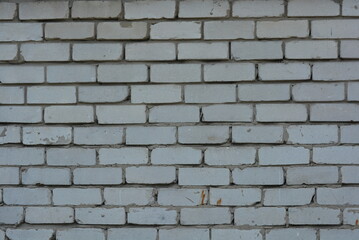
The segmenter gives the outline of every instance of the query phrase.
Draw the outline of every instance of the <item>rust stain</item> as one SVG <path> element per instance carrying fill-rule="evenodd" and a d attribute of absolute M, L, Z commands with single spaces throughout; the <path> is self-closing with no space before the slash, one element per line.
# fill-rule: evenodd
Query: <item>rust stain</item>
<path fill-rule="evenodd" d="M 217 205 L 221 205 L 222 203 L 222 199 L 221 198 L 217 200 Z"/>
<path fill-rule="evenodd" d="M 355 223 L 357 225 L 359 225 L 359 219 L 357 219 Z"/>
<path fill-rule="evenodd" d="M 202 190 L 201 195 L 201 205 L 204 205 L 204 203 L 206 195 L 204 190 Z"/>

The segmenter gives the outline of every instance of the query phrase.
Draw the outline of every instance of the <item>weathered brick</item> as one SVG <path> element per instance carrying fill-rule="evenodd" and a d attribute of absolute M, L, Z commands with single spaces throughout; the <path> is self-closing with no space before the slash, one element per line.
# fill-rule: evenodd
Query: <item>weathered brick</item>
<path fill-rule="evenodd" d="M 104 61 L 119 60 L 123 58 L 122 54 L 123 50 L 122 44 L 116 43 L 95 43 L 87 44 L 81 43 L 83 44 L 74 44 L 72 47 L 72 57 L 74 61 Z"/>
<path fill-rule="evenodd" d="M 343 58 L 359 58 L 359 41 L 357 40 L 342 40 L 340 43 L 340 57 Z"/>
<path fill-rule="evenodd" d="M 313 64 L 313 80 L 335 81 L 342 80 L 348 81 L 349 80 L 358 80 L 359 78 L 359 62 L 317 62 Z"/>
<path fill-rule="evenodd" d="M 289 101 L 290 97 L 290 85 L 288 84 L 239 84 L 238 87 L 238 96 L 240 101 Z"/>
<path fill-rule="evenodd" d="M 1 206 L 0 209 L 0 223 L 3 224 L 18 224 L 22 222 L 24 218 L 24 211 L 22 207 L 15 207 Z"/>
<path fill-rule="evenodd" d="M 24 170 L 23 170 L 21 174 L 22 178 L 22 184 L 29 185 L 36 185 L 40 184 L 47 185 L 71 185 L 71 174 L 70 169 L 58 168 L 29 168 Z"/>
<path fill-rule="evenodd" d="M 285 43 L 285 55 L 287 59 L 336 59 L 338 56 L 338 46 L 337 42 L 333 41 L 314 41 L 306 40 L 304 41 L 293 41 Z"/>
<path fill-rule="evenodd" d="M 339 225 L 340 223 L 339 214 L 340 216 L 340 210 L 338 209 L 334 209 L 319 207 L 303 207 L 299 208 L 289 208 L 288 212 L 289 216 L 289 224 L 294 225 Z"/>
<path fill-rule="evenodd" d="M 25 166 L 34 165 L 40 165 L 44 164 L 45 160 L 45 156 L 44 149 L 42 148 L 30 148 L 24 147 L 20 148 L 12 147 L 4 147 L 0 148 L 0 165 L 27 165 Z"/>
<path fill-rule="evenodd" d="M 343 143 L 359 143 L 359 126 L 357 125 L 350 125 L 346 126 L 341 126 L 340 129 L 341 132 L 340 137 L 340 142 Z"/>
<path fill-rule="evenodd" d="M 340 188 L 318 188 L 317 191 L 317 200 L 318 204 L 325 205 L 358 205 L 359 203 L 359 188 L 355 187 L 344 187 Z"/>
<path fill-rule="evenodd" d="M 124 225 L 126 221 L 126 214 L 124 208 L 109 208 L 111 209 L 103 208 L 76 208 L 75 211 L 75 219 L 78 224 L 86 224 L 84 225 L 92 224 L 109 225 Z"/>
<path fill-rule="evenodd" d="M 359 170 L 359 167 L 355 166 L 343 166 L 345 167 L 341 167 L 342 182 L 345 183 L 359 183 L 359 175 L 357 174 Z"/>
<path fill-rule="evenodd" d="M 33 86 L 27 88 L 27 103 L 34 104 L 57 104 L 76 103 L 76 88 L 71 86 Z"/>
<path fill-rule="evenodd" d="M 250 105 L 240 104 L 236 105 L 222 104 L 221 105 L 217 104 L 219 105 L 214 105 L 203 107 L 202 108 L 202 115 L 203 113 L 202 120 L 204 122 L 251 122 L 253 119 L 253 107 Z"/>
<path fill-rule="evenodd" d="M 129 92 L 129 90 L 127 86 L 80 86 L 78 89 L 78 94 L 79 102 L 94 103 L 99 103 L 120 102 L 124 101 L 128 98 Z"/>
<path fill-rule="evenodd" d="M 38 20 L 47 19 L 61 19 L 68 18 L 69 16 L 69 9 L 68 2 L 66 1 L 38 1 L 36 2 L 21 2 L 19 5 L 19 18 L 22 20 L 30 20 L 34 19 Z"/>
<path fill-rule="evenodd" d="M 17 51 L 18 53 L 17 45 L 15 44 L 1 44 L 0 47 L 0 54 L 1 52 L 0 60 L 5 61 L 9 61 L 18 59 L 17 58 Z M 0 3 L 0 9 L 2 8 L 1 4 L 3 4 L 4 3 Z M 1 13 L 0 11 L 0 15 L 1 17 Z"/>
<path fill-rule="evenodd" d="M 346 208 L 348 209 L 344 209 L 343 214 L 343 222 L 344 224 L 353 225 L 357 225 L 356 223 L 359 216 L 359 209 L 357 208 Z"/>
<path fill-rule="evenodd" d="M 358 160 L 359 160 L 357 156 L 359 156 L 359 147 L 355 146 L 332 146 L 334 147 L 313 148 L 313 160 L 315 163 L 334 164 L 357 164 Z"/>
<path fill-rule="evenodd" d="M 20 136 L 20 132 L 21 128 L 17 126 L 14 126 L 9 125 L 5 126 L 1 126 L 0 129 L 0 144 L 15 143 L 20 143 L 21 141 Z"/>
<path fill-rule="evenodd" d="M 98 145 L 117 144 L 121 144 L 125 141 L 123 141 L 123 136 L 124 132 L 122 128 L 116 127 L 75 127 L 74 130 L 74 144 L 81 145 Z"/>
<path fill-rule="evenodd" d="M 256 149 L 252 147 L 210 147 L 212 148 L 207 148 L 204 153 L 205 153 L 204 158 L 206 164 L 211 165 L 237 165 L 254 164 L 256 155 Z"/>
<path fill-rule="evenodd" d="M 157 238 L 157 229 L 153 228 L 136 228 L 130 227 L 132 228 L 112 228 L 108 229 L 108 233 L 107 240 L 125 239 L 135 239 L 152 240 L 156 240 Z"/>
<path fill-rule="evenodd" d="M 282 41 L 245 41 L 237 42 L 231 42 L 231 58 L 237 60 L 252 60 L 261 59 L 265 60 L 278 59 L 283 59 Z"/>
<path fill-rule="evenodd" d="M 47 82 L 50 83 L 78 83 L 95 82 L 96 80 L 96 66 L 88 65 L 52 65 L 47 67 Z"/>
<path fill-rule="evenodd" d="M 299 206 L 306 205 L 310 204 L 315 193 L 315 189 L 313 188 L 303 188 L 293 189 L 287 188 L 289 189 L 265 189 L 264 192 L 264 203 L 263 201 L 264 206 Z"/>
<path fill-rule="evenodd" d="M 176 128 L 174 127 L 127 127 L 126 132 L 126 144 L 129 145 L 142 145 L 163 144 L 172 144 L 176 143 Z"/>
<path fill-rule="evenodd" d="M 147 121 L 146 118 L 146 106 L 144 105 L 104 105 L 102 106 L 97 106 L 96 109 L 96 113 L 97 119 L 99 124 L 115 124 L 136 123 L 144 123 Z"/>
<path fill-rule="evenodd" d="M 316 38 L 320 39 L 325 38 L 334 39 L 339 38 L 337 39 L 348 38 L 358 38 L 359 36 L 359 27 L 358 20 L 352 19 L 340 19 L 338 20 L 315 20 L 311 22 L 311 34 L 312 38 Z"/>
<path fill-rule="evenodd" d="M 341 103 L 333 104 L 335 103 L 331 104 L 315 104 L 311 105 L 310 110 L 310 121 L 315 122 L 355 122 L 359 121 L 359 106 L 355 104 L 349 104 Z"/>
<path fill-rule="evenodd" d="M 292 90 L 293 100 L 300 102 L 305 102 L 328 101 L 340 101 L 344 100 L 345 96 L 345 89 L 343 83 L 335 83 L 331 84 L 323 83 L 301 83 L 293 85 Z"/>
<path fill-rule="evenodd" d="M 67 166 L 88 165 L 95 165 L 96 161 L 96 152 L 94 149 L 76 148 L 51 148 L 47 149 L 47 163 L 48 165 L 57 166 Z"/>
<path fill-rule="evenodd" d="M 287 128 L 288 139 L 286 143 L 299 144 L 330 144 L 338 142 L 338 127 L 334 125 L 292 125 Z"/>
<path fill-rule="evenodd" d="M 308 17 L 315 16 L 338 16 L 340 13 L 340 3 L 334 1 L 318 0 L 289 0 L 288 5 L 288 16 L 310 16 Z"/>
<path fill-rule="evenodd" d="M 304 164 L 309 164 L 310 156 L 310 150 L 303 147 L 280 146 L 277 147 L 262 147 L 258 150 L 259 164 L 262 165 L 283 165 Z"/>
<path fill-rule="evenodd" d="M 359 83 L 354 82 L 352 83 L 348 83 L 347 94 L 348 96 L 347 97 L 349 101 L 359 101 Z"/>
<path fill-rule="evenodd" d="M 260 38 L 304 38 L 309 36 L 309 22 L 306 20 L 282 20 L 280 21 L 261 21 L 257 22 L 257 27 L 256 29 L 257 37 Z"/>
<path fill-rule="evenodd" d="M 212 18 L 225 17 L 229 15 L 229 8 L 230 10 L 229 2 L 226 0 L 211 1 L 201 0 L 184 0 L 186 1 L 181 1 L 179 5 L 179 11 L 178 16 L 181 18 Z"/>
<path fill-rule="evenodd" d="M 215 144 L 224 143 L 228 141 L 229 135 L 229 128 L 225 126 L 184 126 L 178 128 L 178 139 L 179 143 L 188 144 Z"/>
<path fill-rule="evenodd" d="M 113 168 L 107 167 L 109 168 L 76 168 L 73 172 L 73 183 L 76 185 L 108 185 L 121 184 L 123 183 L 122 176 L 122 168 Z M 92 177 L 96 175 L 96 178 Z"/>
<path fill-rule="evenodd" d="M 271 125 L 261 126 L 258 125 L 254 126 L 233 126 L 232 129 L 232 142 L 235 143 L 282 143 L 283 141 L 283 127 L 281 126 L 277 126 Z"/>
<path fill-rule="evenodd" d="M 196 59 L 200 60 L 204 59 L 209 60 L 213 60 L 217 59 L 219 60 L 224 59 L 228 59 L 229 57 L 229 46 L 227 42 L 198 42 L 194 43 L 179 43 L 178 46 L 178 60 Z"/>
<path fill-rule="evenodd" d="M 114 83 L 137 82 L 145 82 L 149 79 L 148 78 L 147 74 L 148 70 L 147 66 L 142 64 L 120 64 L 122 65 L 108 64 L 104 65 L 100 64 L 98 68 L 98 81 L 101 82 L 108 83 L 110 82 Z"/>
<path fill-rule="evenodd" d="M 42 25 L 41 23 L 1 23 L 0 26 L 0 32 L 2 33 L 0 37 L 0 42 L 5 42 L 11 41 L 9 42 L 20 41 L 39 41 L 43 40 L 43 36 Z"/>
<path fill-rule="evenodd" d="M 234 219 L 235 225 L 244 226 L 266 226 L 285 225 L 286 219 L 285 221 L 286 213 L 285 208 L 268 207 L 264 207 L 256 208 L 250 207 L 252 208 L 239 208 L 235 209 L 234 215 Z"/>
<path fill-rule="evenodd" d="M 260 104 L 256 105 L 256 112 L 257 110 L 256 120 L 259 122 L 304 122 L 306 121 L 308 117 L 307 110 L 306 106 L 303 104 Z"/>
<path fill-rule="evenodd" d="M 50 229 L 7 229 L 6 234 L 8 238 L 8 239 L 15 240 L 35 239 L 48 240 L 49 240 L 54 237 L 54 230 Z"/>
<path fill-rule="evenodd" d="M 97 188 L 89 188 L 85 189 L 77 188 L 55 188 L 57 189 L 53 189 L 53 204 L 56 205 L 101 205 L 103 201 L 102 198 L 101 194 L 101 190 Z"/>
<path fill-rule="evenodd" d="M 202 153 L 200 149 L 191 148 L 187 147 L 166 147 L 162 148 L 156 148 L 151 151 L 151 163 L 160 165 L 177 164 L 185 165 L 188 164 L 190 165 L 195 164 L 200 164 L 202 159 Z"/>
<path fill-rule="evenodd" d="M 181 86 L 177 85 L 137 85 L 135 86 L 131 86 L 131 103 L 170 103 L 181 102 L 182 100 L 182 91 Z"/>
<path fill-rule="evenodd" d="M 147 23 L 143 22 L 100 22 L 97 26 L 97 39 L 101 40 L 106 39 L 117 40 L 121 40 L 132 39 L 130 40 L 139 39 L 143 39 L 147 38 Z"/>
<path fill-rule="evenodd" d="M 232 15 L 235 17 L 244 17 L 242 18 L 251 17 L 278 17 L 284 15 L 285 6 L 284 5 L 284 1 L 282 0 L 269 0 L 265 1 L 259 0 L 241 0 L 239 1 L 234 1 L 233 4 Z"/>
<path fill-rule="evenodd" d="M 45 68 L 42 66 L 32 66 L 24 65 L 18 66 L 12 65 L 14 66 L 0 66 L 0 82 L 3 84 L 15 84 L 26 83 L 24 84 L 33 83 L 43 83 L 45 80 Z"/>
<path fill-rule="evenodd" d="M 204 65 L 204 81 L 209 82 L 229 82 L 246 81 L 250 81 L 255 79 L 255 65 L 251 63 L 218 63 L 216 64 L 208 64 Z"/>
<path fill-rule="evenodd" d="M 0 170 L 0 184 L 5 185 L 16 185 L 20 183 L 19 178 L 19 168 L 13 167 L 1 167 Z"/>
<path fill-rule="evenodd" d="M 172 105 L 170 106 L 155 106 L 150 109 L 149 114 L 149 122 L 156 123 L 165 123 L 186 122 L 199 122 L 200 120 L 200 111 L 198 106 L 182 105 Z"/>
<path fill-rule="evenodd" d="M 188 239 L 193 238 L 197 240 L 209 240 L 209 229 L 205 229 L 187 228 L 177 228 L 175 229 L 160 229 L 159 232 L 159 239 L 164 240 L 173 240 Z"/>
<path fill-rule="evenodd" d="M 212 40 L 219 39 L 253 39 L 254 37 L 254 31 L 255 25 L 254 21 L 210 21 L 204 23 L 204 39 L 214 39 Z"/>
<path fill-rule="evenodd" d="M 26 223 L 35 224 L 56 224 L 73 223 L 74 221 L 74 211 L 72 208 L 68 207 L 29 207 L 24 211 L 26 212 L 25 217 L 25 221 Z"/>
<path fill-rule="evenodd" d="M 126 44 L 125 51 L 126 60 L 131 61 L 168 61 L 175 60 L 176 58 L 176 50 L 175 45 L 176 44 L 172 43 L 144 42 L 146 43 L 132 43 Z"/>
<path fill-rule="evenodd" d="M 230 224 L 232 219 L 232 215 L 229 209 L 230 208 L 182 208 L 180 214 L 180 219 L 181 225 L 213 225 Z"/>
<path fill-rule="evenodd" d="M 212 186 L 229 185 L 230 179 L 230 174 L 229 169 L 223 168 L 180 168 L 179 171 L 179 180 L 178 184 L 181 185 L 203 185 Z"/>
<path fill-rule="evenodd" d="M 46 123 L 89 123 L 94 122 L 94 110 L 92 106 L 49 106 L 51 107 L 46 107 L 44 113 L 44 119 Z"/>
<path fill-rule="evenodd" d="M 171 210 L 166 208 L 154 207 L 147 207 L 145 208 L 130 208 L 127 215 L 127 219 L 128 223 L 138 225 L 173 225 L 177 223 L 177 214 L 176 210 Z"/>
<path fill-rule="evenodd" d="M 174 167 L 164 167 L 146 166 L 143 166 L 139 167 L 130 167 L 126 168 L 126 183 L 149 184 L 168 184 L 173 183 L 176 179 L 176 168 Z"/>
<path fill-rule="evenodd" d="M 201 33 L 201 23 L 199 22 L 160 22 L 151 25 L 151 29 L 150 36 L 151 39 L 200 39 L 202 34 Z"/>
<path fill-rule="evenodd" d="M 134 1 L 126 2 L 124 3 L 125 13 L 125 19 L 153 19 L 170 18 L 174 18 L 175 16 L 175 6 L 176 4 L 174 0 L 170 0 L 165 2 L 163 2 L 159 0 L 153 0 L 149 1 L 141 0 L 139 1 Z"/>
<path fill-rule="evenodd" d="M 69 228 L 62 230 L 58 230 L 56 234 L 56 239 L 59 240 L 69 240 L 74 239 L 85 240 L 105 240 L 105 234 L 104 230 L 100 229 L 90 228 Z"/>
<path fill-rule="evenodd" d="M 16 3 L 7 2 L 3 2 L 1 3 L 0 4 L 0 19 L 5 20 L 10 20 L 14 18 L 16 13 L 16 9 L 17 9 Z"/>
<path fill-rule="evenodd" d="M 0 87 L 0 104 L 24 104 L 25 100 L 25 88 L 23 87 Z"/>
<path fill-rule="evenodd" d="M 70 127 L 23 127 L 23 144 L 28 145 L 66 145 L 71 143 L 72 141 L 72 128 Z"/>
<path fill-rule="evenodd" d="M 347 240 L 354 240 L 358 239 L 359 235 L 359 230 L 355 229 L 351 230 L 352 229 L 324 229 L 320 230 L 320 232 L 321 235 L 320 240 L 334 240 L 340 238 L 344 238 Z"/>
<path fill-rule="evenodd" d="M 121 165 L 126 164 L 130 164 L 134 165 L 139 164 L 146 164 L 148 161 L 148 149 L 144 148 L 132 147 L 130 148 L 125 147 L 121 148 L 101 148 L 99 151 L 99 162 L 100 164 L 109 165 L 117 164 Z"/>
<path fill-rule="evenodd" d="M 338 182 L 339 176 L 338 168 L 333 166 L 334 167 L 328 166 L 330 167 L 322 166 L 309 166 L 307 167 L 292 167 L 287 169 L 287 173 L 286 182 L 289 185 L 300 185 L 304 184 L 308 185 L 313 184 L 334 184 Z"/>
<path fill-rule="evenodd" d="M 58 39 L 69 40 L 86 39 L 90 39 L 94 38 L 95 32 L 95 28 L 94 23 L 88 22 L 63 22 L 59 23 L 46 23 L 45 26 L 45 38 L 48 39 Z"/>
<path fill-rule="evenodd" d="M 194 82 L 201 82 L 201 64 L 152 64 L 151 67 L 151 71 L 150 76 L 151 82 L 167 83 Z"/>
<path fill-rule="evenodd" d="M 345 16 L 359 16 L 359 10 L 358 12 L 359 4 L 358 0 L 343 0 L 342 5 L 342 15 Z"/>
<path fill-rule="evenodd" d="M 205 85 L 186 85 L 184 89 L 184 97 L 186 103 L 221 103 L 236 102 L 236 89 L 234 85 L 207 84 Z"/>
<path fill-rule="evenodd" d="M 308 240 L 316 240 L 317 238 L 315 229 L 305 228 L 290 228 L 288 229 L 274 229 L 268 230 L 270 231 L 266 233 L 266 240 L 288 239 L 299 240 L 303 239 Z"/>
<path fill-rule="evenodd" d="M 263 64 L 259 64 L 259 79 L 264 81 L 267 80 L 273 81 L 274 80 L 309 80 L 311 77 L 311 68 L 309 64 L 303 63 L 267 63 Z"/>
<path fill-rule="evenodd" d="M 5 204 L 10 205 L 47 205 L 51 203 L 51 192 L 49 189 L 43 188 L 7 188 L 3 189 L 3 200 Z"/>
<path fill-rule="evenodd" d="M 105 188 L 104 191 L 105 204 L 108 205 L 117 205 L 121 206 L 132 205 L 148 205 L 154 202 L 154 189 L 150 188 Z"/>
<path fill-rule="evenodd" d="M 26 43 L 21 45 L 20 49 L 20 53 L 24 60 L 24 61 L 28 62 L 47 61 L 69 61 L 70 59 L 70 44 L 66 43 Z"/>
<path fill-rule="evenodd" d="M 118 18 L 122 10 L 122 6 L 121 2 L 113 1 L 75 1 L 72 3 L 71 14 L 72 18 L 77 18 L 81 19 L 88 18 Z"/>
<path fill-rule="evenodd" d="M 232 171 L 232 176 L 234 184 L 239 185 L 282 185 L 284 182 L 284 176 L 283 169 L 279 167 L 254 167 L 252 168 L 247 168 L 241 169 L 237 168 Z"/>
<path fill-rule="evenodd" d="M 225 206 L 248 206 L 253 205 L 260 202 L 261 200 L 261 191 L 260 189 L 252 188 L 233 188 L 229 189 L 211 188 L 210 191 L 210 204 L 212 205 Z"/>
<path fill-rule="evenodd" d="M 208 192 L 207 190 L 199 189 L 175 189 L 163 188 L 158 190 L 158 204 L 165 206 L 194 206 L 203 205 L 207 203 L 208 199 Z"/>

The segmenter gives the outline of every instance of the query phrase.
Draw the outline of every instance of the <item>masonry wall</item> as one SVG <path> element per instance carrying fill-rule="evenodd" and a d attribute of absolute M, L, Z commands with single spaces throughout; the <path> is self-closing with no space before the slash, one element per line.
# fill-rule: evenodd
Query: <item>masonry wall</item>
<path fill-rule="evenodd" d="M 359 0 L 180 0 L 148 0 L 144 1 L 0 1 L 0 14 L 0 240 L 290 240 L 359 240 L 359 65 Z"/>

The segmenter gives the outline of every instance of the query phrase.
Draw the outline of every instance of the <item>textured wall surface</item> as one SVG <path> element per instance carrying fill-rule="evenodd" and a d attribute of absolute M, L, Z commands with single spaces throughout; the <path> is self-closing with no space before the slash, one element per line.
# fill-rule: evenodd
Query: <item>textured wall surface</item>
<path fill-rule="evenodd" d="M 0 1 L 0 240 L 293 240 L 359 240 L 359 92 L 359 0 L 232 0 L 61 1 Z"/>

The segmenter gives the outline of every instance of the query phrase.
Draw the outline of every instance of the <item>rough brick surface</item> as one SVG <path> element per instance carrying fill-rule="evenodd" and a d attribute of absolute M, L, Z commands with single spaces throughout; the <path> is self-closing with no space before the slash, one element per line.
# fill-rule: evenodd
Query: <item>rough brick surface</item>
<path fill-rule="evenodd" d="M 359 240 L 359 194 L 359 0 L 48 0 L 0 0 L 0 240 L 254 240 Z"/>

